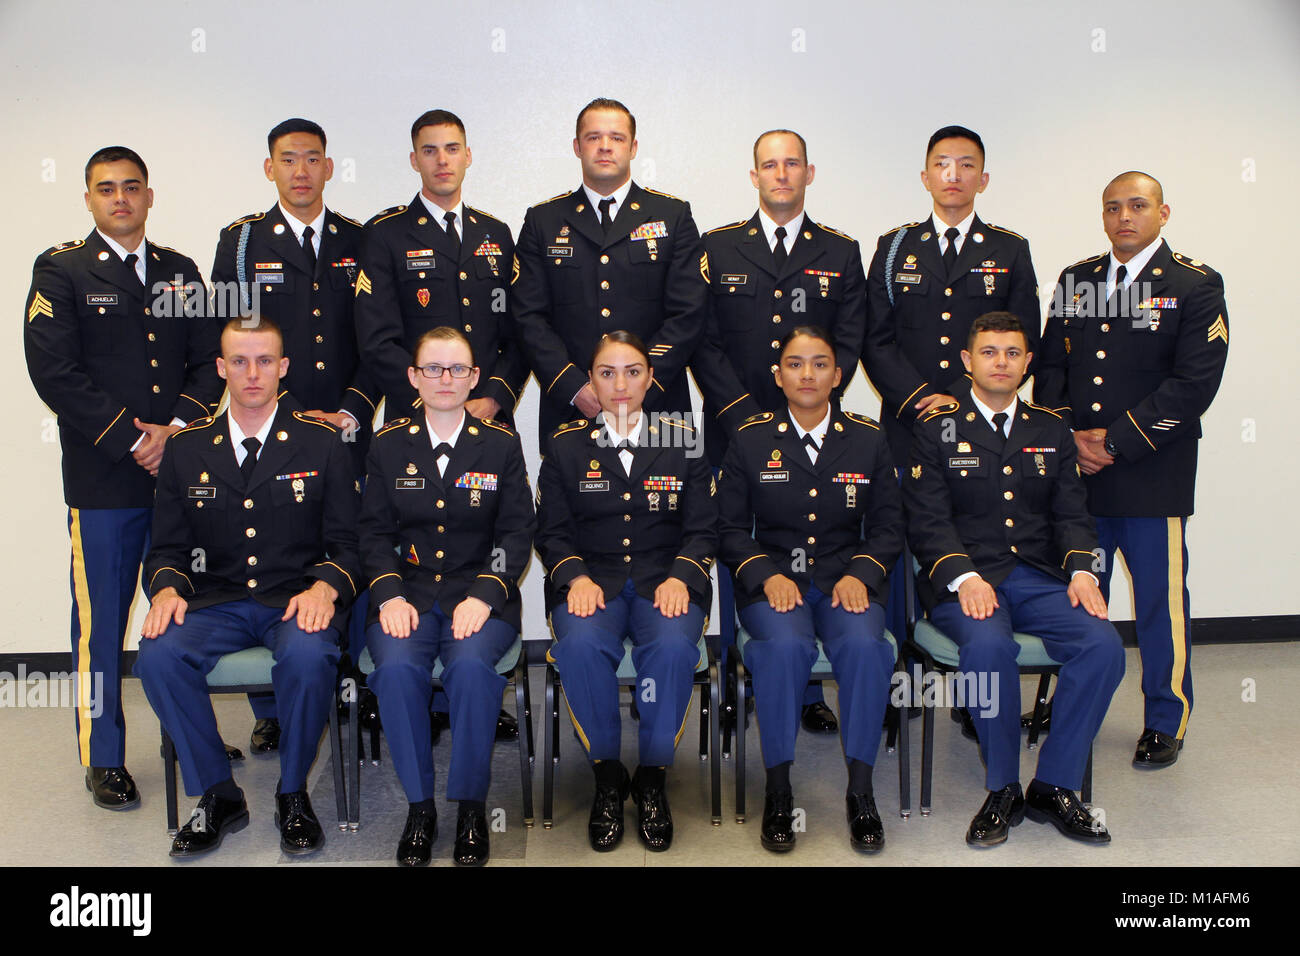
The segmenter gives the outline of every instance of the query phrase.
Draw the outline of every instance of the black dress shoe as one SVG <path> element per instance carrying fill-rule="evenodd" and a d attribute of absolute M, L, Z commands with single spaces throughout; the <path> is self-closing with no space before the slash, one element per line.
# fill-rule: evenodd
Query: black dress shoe
<path fill-rule="evenodd" d="M 1030 786 L 1025 799 L 1027 816 L 1035 822 L 1051 823 L 1064 835 L 1076 840 L 1095 845 L 1109 844 L 1111 838 L 1105 826 L 1095 821 L 1073 791 L 1040 783 L 1035 781 Z"/>
<path fill-rule="evenodd" d="M 281 731 L 280 725 L 277 718 L 263 718 L 256 721 L 250 737 L 250 750 L 255 754 L 263 754 L 278 751 Z"/>
<path fill-rule="evenodd" d="M 244 756 L 243 752 L 238 748 L 229 744 L 224 744 L 224 746 L 227 758 L 231 762 L 243 760 Z"/>
<path fill-rule="evenodd" d="M 1040 726 L 1041 731 L 1046 731 L 1050 729 L 1051 723 L 1053 700 L 1049 700 L 1044 707 L 1043 716 Z M 1020 722 L 1022 729 L 1029 729 L 1032 725 L 1034 713 L 1032 709 L 1022 715 Z"/>
<path fill-rule="evenodd" d="M 498 716 L 495 735 L 497 741 L 517 740 L 518 736 L 518 723 L 515 717 L 502 709 Z"/>
<path fill-rule="evenodd" d="M 968 739 L 978 741 L 978 736 L 975 727 L 974 719 L 967 708 L 961 707 L 954 707 L 950 708 L 951 719 L 955 722 L 960 723 L 962 735 Z"/>
<path fill-rule="evenodd" d="M 807 731 L 817 733 L 835 733 L 838 729 L 838 722 L 834 714 L 824 702 L 817 702 L 812 704 L 805 705 L 802 710 L 802 725 Z"/>
<path fill-rule="evenodd" d="M 125 767 L 101 768 L 91 767 L 86 770 L 85 782 L 87 790 L 91 792 L 94 804 L 99 807 L 112 810 L 123 810 L 139 806 L 140 800 L 138 792 L 131 776 Z"/>
<path fill-rule="evenodd" d="M 654 852 L 665 852 L 671 845 L 673 837 L 673 823 L 664 785 L 664 771 L 646 773 L 639 768 L 632 782 L 631 794 L 638 807 L 638 837 L 647 850 Z"/>
<path fill-rule="evenodd" d="M 225 835 L 244 829 L 248 825 L 249 815 L 242 791 L 238 800 L 227 800 L 210 791 L 201 797 L 189 821 L 177 831 L 168 854 L 173 857 L 193 857 L 213 851 L 219 847 Z"/>
<path fill-rule="evenodd" d="M 284 852 L 296 855 L 308 854 L 317 851 L 323 844 L 323 830 L 311 806 L 307 793 L 303 791 L 276 795 L 277 809 L 274 820 L 281 832 L 280 846 Z"/>
<path fill-rule="evenodd" d="M 462 866 L 480 866 L 487 862 L 489 855 L 489 839 L 485 812 L 476 808 L 461 807 L 458 812 L 453 858 L 455 864 Z"/>
<path fill-rule="evenodd" d="M 106 810 L 127 810 L 140 805 L 140 794 L 135 789 L 135 782 L 127 772 L 125 767 L 86 767 L 86 790 L 90 791 L 91 800 L 95 800 L 95 806 L 102 806 Z"/>
<path fill-rule="evenodd" d="M 999 845 L 1006 842 L 1011 827 L 1018 825 L 1023 821 L 1026 811 L 1026 801 L 1019 783 L 1013 783 L 997 791 L 990 792 L 977 815 L 973 818 L 966 836 L 967 844 L 974 847 L 989 847 Z"/>
<path fill-rule="evenodd" d="M 397 848 L 396 857 L 398 865 L 410 867 L 429 865 L 431 857 L 431 850 L 437 836 L 437 815 L 435 809 L 421 810 L 410 808 L 406 822 Z"/>
<path fill-rule="evenodd" d="M 791 791 L 777 792 L 767 791 L 765 796 L 760 838 L 761 845 L 767 850 L 780 853 L 792 850 L 795 844 L 795 835 L 793 831 L 793 818 L 792 795 Z"/>
<path fill-rule="evenodd" d="M 598 783 L 596 789 L 589 821 L 589 838 L 592 848 L 600 853 L 613 850 L 621 841 L 624 830 L 624 813 L 623 804 L 630 792 L 630 780 L 624 768 L 621 782 L 616 786 Z"/>
<path fill-rule="evenodd" d="M 1161 769 L 1176 763 L 1184 741 L 1148 728 L 1143 731 L 1138 741 L 1133 761 L 1133 766 L 1140 769 Z"/>
<path fill-rule="evenodd" d="M 882 821 L 874 803 L 873 795 L 865 793 L 848 793 L 846 799 L 847 820 L 849 825 L 851 846 L 860 852 L 873 854 L 884 848 L 885 840 Z"/>

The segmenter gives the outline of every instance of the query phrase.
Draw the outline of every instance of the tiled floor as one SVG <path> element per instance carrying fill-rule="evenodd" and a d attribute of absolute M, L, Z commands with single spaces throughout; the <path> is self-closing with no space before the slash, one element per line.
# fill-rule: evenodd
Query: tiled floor
<path fill-rule="evenodd" d="M 913 865 L 1294 865 L 1300 862 L 1300 837 L 1288 807 L 1300 784 L 1300 729 L 1295 702 L 1300 696 L 1300 657 L 1295 643 L 1196 647 L 1196 709 L 1183 752 L 1176 766 L 1156 773 L 1135 771 L 1128 761 L 1141 726 L 1140 667 L 1135 650 L 1128 650 L 1128 671 L 1095 744 L 1094 803 L 1104 809 L 1114 842 L 1100 849 L 1072 843 L 1048 827 L 1026 822 L 999 848 L 975 852 L 964 845 L 965 828 L 984 797 L 978 752 L 943 712 L 937 718 L 933 814 L 919 814 L 920 720 L 911 722 L 912 817 L 898 817 L 897 755 L 880 752 L 874 783 L 889 842 L 883 854 L 867 860 L 849 849 L 843 814 L 844 769 L 838 738 L 801 734 L 793 778 L 796 802 L 807 825 L 794 852 L 779 856 L 762 851 L 757 836 L 764 788 L 757 735 L 748 734 L 748 823 L 735 824 L 733 761 L 723 764 L 723 826 L 709 824 L 707 767 L 693 751 L 699 708 L 694 705 L 668 788 L 677 832 L 670 852 L 649 855 L 630 832 L 616 852 L 596 855 L 585 842 L 592 778 L 566 720 L 562 726 L 553 830 L 541 827 L 541 737 L 535 774 L 536 828 L 523 827 L 517 752 L 512 744 L 497 744 L 490 798 L 492 865 L 692 866 Z M 0 708 L 6 771 L 0 782 L 0 850 L 6 864 L 119 866 L 168 864 L 157 723 L 135 679 L 124 690 L 130 732 L 127 761 L 144 797 L 139 809 L 114 814 L 92 806 L 73 751 L 72 716 L 66 709 Z M 330 823 L 324 850 L 304 860 L 281 855 L 272 821 L 277 761 L 248 756 L 234 773 L 250 799 L 250 827 L 227 838 L 219 852 L 185 866 L 390 864 L 405 815 L 405 801 L 385 751 L 381 765 L 362 768 L 362 827 L 353 834 L 335 830 L 332 781 L 325 742 L 313 772 L 311 797 L 322 822 Z M 242 697 L 216 697 L 217 714 L 227 740 L 246 750 L 252 717 Z M 455 807 L 443 807 L 434 865 L 450 866 Z M 541 732 L 542 670 L 532 669 L 536 731 Z M 443 787 L 450 738 L 445 732 L 434 753 Z M 634 753 L 635 727 L 624 713 L 624 753 Z M 1022 783 L 1032 779 L 1035 753 L 1022 752 Z M 181 795 L 181 818 L 195 802 Z M 1021 697 L 1028 700 L 1034 686 L 1026 680 Z M 636 810 L 627 804 L 629 826 Z"/>

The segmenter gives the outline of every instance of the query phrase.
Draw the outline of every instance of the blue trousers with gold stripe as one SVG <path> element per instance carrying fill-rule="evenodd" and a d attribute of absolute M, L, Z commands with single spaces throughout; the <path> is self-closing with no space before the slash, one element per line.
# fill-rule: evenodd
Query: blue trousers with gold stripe
<path fill-rule="evenodd" d="M 150 544 L 152 508 L 109 509 L 70 509 L 68 518 L 71 549 L 70 581 L 72 594 L 71 633 L 72 665 L 77 675 L 78 697 L 75 718 L 80 759 L 83 766 L 118 767 L 125 764 L 125 729 L 120 690 L 125 633 L 140 574 L 141 564 Z"/>
<path fill-rule="evenodd" d="M 1053 660 L 1062 662 L 1053 705 L 1051 731 L 1041 749 L 1035 777 L 1042 783 L 1077 791 L 1081 787 L 1089 750 L 1125 670 L 1122 641 L 1111 623 L 1088 614 L 1083 607 L 1071 607 L 1064 582 L 1020 562 L 996 588 L 999 607 L 984 621 L 965 616 L 957 600 L 942 602 L 931 611 L 931 621 L 959 647 L 960 673 L 976 675 L 973 682 L 961 686 L 988 690 L 988 700 L 964 701 L 974 721 L 986 770 L 986 788 L 993 792 L 1019 780 L 1020 720 L 1020 682 L 1014 630 L 1039 636 Z"/>
<path fill-rule="evenodd" d="M 248 597 L 188 612 L 183 624 L 171 623 L 161 636 L 141 641 L 135 671 L 160 722 L 175 743 L 187 795 L 196 796 L 232 776 L 205 681 L 221 656 L 258 645 L 271 648 L 275 662 L 271 673 L 282 730 L 279 749 L 281 773 L 279 793 L 306 790 L 306 779 L 333 701 L 339 657 L 339 632 L 332 627 L 310 634 L 299 628 L 294 617 L 282 622 L 283 609 L 265 606 Z"/>
<path fill-rule="evenodd" d="M 794 760 L 803 694 L 817 656 L 816 639 L 820 637 L 838 686 L 839 724 L 845 756 L 873 766 L 877 754 L 894 665 L 894 652 L 884 637 L 885 609 L 875 601 L 861 615 L 831 606 L 832 598 L 811 585 L 802 597 L 804 603 L 787 612 L 777 612 L 764 600 L 739 609 L 740 622 L 751 638 L 745 650 L 746 667 L 751 672 L 764 766 L 769 768 Z"/>
<path fill-rule="evenodd" d="M 547 655 L 557 665 L 573 721 L 591 761 L 619 759 L 621 731 L 616 670 L 624 654 L 623 639 L 628 636 L 633 642 L 632 659 L 637 675 L 636 693 L 639 716 L 639 764 L 645 767 L 671 767 L 675 748 L 681 736 L 692 693 L 694 674 L 700 658 L 698 643 L 705 624 L 705 612 L 692 603 L 685 615 L 668 619 L 647 599 L 639 596 L 630 578 L 623 590 L 587 619 L 572 615 L 564 604 L 551 609 L 551 623 L 556 640 Z"/>
<path fill-rule="evenodd" d="M 407 639 L 388 637 L 378 622 L 366 630 L 368 644 L 376 665 L 367 682 L 377 696 L 381 719 L 397 775 L 411 803 L 433 799 L 435 781 L 430 728 L 431 675 L 436 659 L 442 658 L 442 682 L 448 698 L 452 740 L 447 789 L 448 800 L 486 800 L 490 779 L 490 766 L 498 713 L 506 679 L 495 671 L 496 663 L 517 637 L 513 627 L 498 618 L 489 618 L 478 632 L 461 640 L 454 640 L 450 619 L 436 606 L 420 614 L 419 625 Z"/>
<path fill-rule="evenodd" d="M 1142 688 L 1145 700 L 1144 726 L 1180 740 L 1184 737 L 1193 702 L 1189 633 L 1190 611 L 1186 582 L 1188 555 L 1185 539 L 1186 517 L 1095 517 L 1099 544 L 1106 556 L 1106 567 L 1098 576 L 1103 594 L 1108 600 L 1115 550 L 1122 551 L 1133 583 L 1136 627 L 1142 666 Z"/>

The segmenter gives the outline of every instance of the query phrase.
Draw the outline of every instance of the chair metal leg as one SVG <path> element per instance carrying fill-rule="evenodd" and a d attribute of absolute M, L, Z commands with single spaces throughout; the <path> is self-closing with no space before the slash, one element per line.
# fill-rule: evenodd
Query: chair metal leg
<path fill-rule="evenodd" d="M 720 671 L 725 674 L 724 691 L 720 722 L 722 726 L 721 743 L 721 753 L 724 760 L 732 756 L 732 734 L 737 712 L 730 670 L 724 667 L 725 656 L 719 659 Z"/>
<path fill-rule="evenodd" d="M 527 679 L 527 668 L 524 655 L 521 653 L 513 676 L 515 688 L 517 722 L 521 725 L 517 738 L 520 762 L 521 789 L 522 793 L 524 822 L 526 827 L 530 828 L 534 826 L 531 769 L 529 741 L 531 737 L 531 722 L 525 703 L 525 686 Z"/>
<path fill-rule="evenodd" d="M 898 754 L 900 797 L 900 816 L 905 819 L 909 818 L 911 813 L 910 790 L 910 750 L 909 721 L 906 714 L 907 703 L 905 702 L 903 708 L 896 708 L 898 739 Z"/>
<path fill-rule="evenodd" d="M 701 683 L 699 686 L 700 706 L 699 737 L 699 757 L 701 761 L 708 759 L 710 754 L 710 749 L 708 745 L 709 734 L 708 723 L 711 707 L 709 699 L 709 688 L 711 684 L 707 686 Z"/>
<path fill-rule="evenodd" d="M 344 782 L 343 755 L 348 752 L 342 745 L 340 725 L 338 719 L 336 700 L 331 699 L 329 713 L 330 759 L 336 798 L 337 825 L 340 831 L 346 831 L 348 827 L 349 803 Z"/>
<path fill-rule="evenodd" d="M 1027 741 L 1027 750 L 1037 749 L 1040 730 L 1047 701 L 1051 678 L 1051 673 L 1045 673 L 1040 676 L 1033 711 L 1033 715 Z"/>
<path fill-rule="evenodd" d="M 548 664 L 545 676 L 545 707 L 544 722 L 546 729 L 543 735 L 543 829 L 551 829 L 553 825 L 553 798 L 554 766 L 558 758 L 558 715 L 554 674 L 553 670 Z"/>
<path fill-rule="evenodd" d="M 374 724 L 370 729 L 370 761 L 373 766 L 379 766 L 381 762 L 380 749 L 380 742 L 381 728 L 379 724 Z"/>
<path fill-rule="evenodd" d="M 358 694 L 353 694 L 349 704 L 348 720 L 349 732 L 348 748 L 344 752 L 350 754 L 352 759 L 348 760 L 350 783 L 349 791 L 350 795 L 349 827 L 354 832 L 359 829 L 360 803 L 361 799 L 360 780 L 360 769 L 363 759 L 361 739 L 358 716 L 359 709 Z"/>
<path fill-rule="evenodd" d="M 161 732 L 162 757 L 164 764 L 164 769 L 166 804 L 166 821 L 168 836 L 174 836 L 178 830 L 177 785 L 176 756 L 174 744 L 164 728 Z"/>
<path fill-rule="evenodd" d="M 525 723 L 527 734 L 527 750 L 530 763 L 535 763 L 536 748 L 532 718 L 531 695 L 531 685 L 527 663 L 525 658 L 523 664 L 523 712 L 525 716 Z"/>
<path fill-rule="evenodd" d="M 708 675 L 709 680 L 708 691 L 711 699 L 708 714 L 708 721 L 711 745 L 709 749 L 711 804 L 711 821 L 714 826 L 721 826 L 722 816 L 720 741 L 720 680 L 719 665 L 711 660 Z M 704 715 L 701 714 L 701 725 L 703 730 Z"/>
<path fill-rule="evenodd" d="M 745 687 L 744 664 L 736 654 L 733 679 L 735 683 L 736 698 L 738 702 L 735 725 L 736 729 L 735 762 L 736 803 L 735 818 L 737 823 L 744 823 L 746 816 L 745 796 L 746 750 L 746 733 L 747 717 L 743 704 Z"/>
<path fill-rule="evenodd" d="M 922 732 L 923 736 L 922 755 L 920 808 L 922 816 L 928 816 L 931 812 L 931 791 L 933 767 L 933 751 L 935 727 L 935 708 L 933 703 L 923 704 L 923 725 Z"/>
<path fill-rule="evenodd" d="M 1081 794 L 1081 801 L 1085 804 L 1091 805 L 1092 799 L 1093 755 L 1092 746 L 1090 746 L 1087 763 L 1085 769 Z"/>
<path fill-rule="evenodd" d="M 899 725 L 899 718 L 897 709 L 887 705 L 886 714 L 886 752 L 891 754 L 895 752 L 897 744 Z"/>

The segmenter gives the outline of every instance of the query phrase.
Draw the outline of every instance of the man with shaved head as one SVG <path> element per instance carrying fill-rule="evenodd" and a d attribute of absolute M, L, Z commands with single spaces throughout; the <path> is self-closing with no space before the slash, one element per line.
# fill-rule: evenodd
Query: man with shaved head
<path fill-rule="evenodd" d="M 1062 273 L 1050 306 L 1035 387 L 1036 401 L 1063 415 L 1071 425 L 1100 546 L 1095 568 L 1107 598 L 1115 550 L 1122 551 L 1132 579 L 1145 704 L 1144 728 L 1133 761 L 1135 768 L 1160 769 L 1178 760 L 1192 707 L 1185 528 L 1193 509 L 1200 421 L 1218 389 L 1227 357 L 1228 329 L 1223 280 L 1202 261 L 1172 251 L 1160 234 L 1170 215 L 1160 182 L 1144 172 L 1128 171 L 1112 179 L 1102 194 L 1103 227 L 1111 243 L 1111 251 L 1077 262 Z"/>

